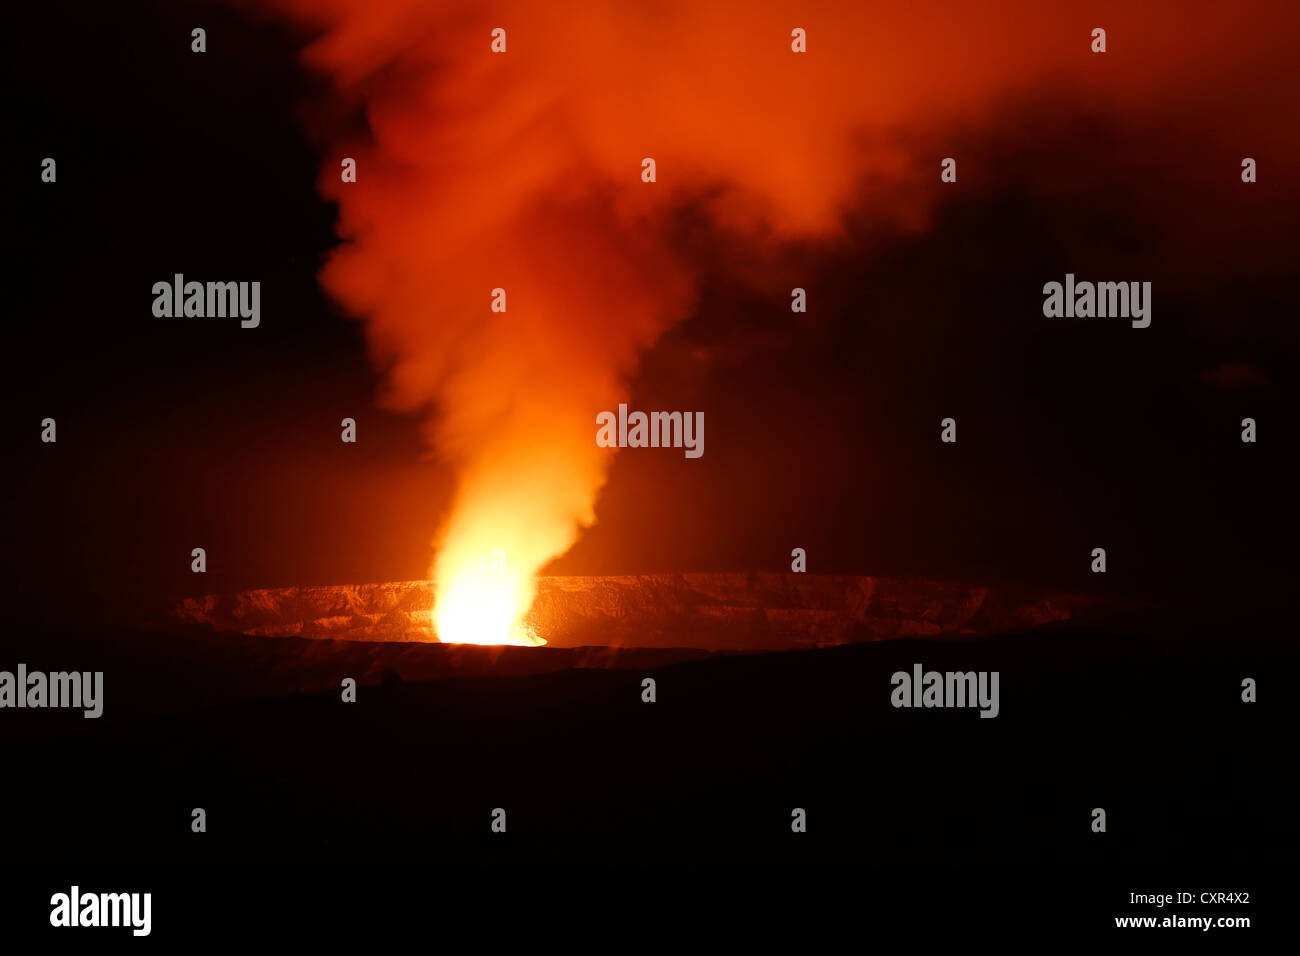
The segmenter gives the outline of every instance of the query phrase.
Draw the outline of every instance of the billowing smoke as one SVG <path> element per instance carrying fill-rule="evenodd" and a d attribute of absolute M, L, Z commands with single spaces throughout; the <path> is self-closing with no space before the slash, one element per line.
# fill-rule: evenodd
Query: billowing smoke
<path fill-rule="evenodd" d="M 322 274 L 323 285 L 349 310 L 364 319 L 374 358 L 385 369 L 390 404 L 427 415 L 429 443 L 458 472 L 459 490 L 434 546 L 442 638 L 497 641 L 528 611 L 536 571 L 569 548 L 588 524 L 613 452 L 595 444 L 595 415 L 624 401 L 639 355 L 692 310 L 699 278 L 677 244 L 683 207 L 703 211 L 711 228 L 752 245 L 836 234 L 845 205 L 865 194 L 887 215 L 923 222 L 945 152 L 917 158 L 899 146 L 898 130 L 923 113 L 927 128 L 942 127 L 945 116 L 977 123 L 997 96 L 1055 62 L 1105 73 L 1088 52 L 1090 21 L 1053 17 L 1043 4 L 1014 4 L 1015 16 L 976 16 L 968 4 L 897 5 L 701 0 L 431 3 L 426 0 L 265 0 L 316 33 L 304 60 L 327 77 L 341 112 L 360 103 L 368 121 L 367 135 L 338 141 L 321 178 L 322 191 L 338 202 L 341 243 Z M 356 182 L 341 181 L 342 158 L 356 159 Z M 642 181 L 643 159 L 655 160 L 656 182 Z M 792 50 L 796 27 L 806 32 L 806 54 Z M 1130 78 L 1147 70 L 1121 51 Z M 505 311 L 490 310 L 495 289 L 505 291 Z M 493 52 L 493 30 L 504 30 L 505 52 Z"/>

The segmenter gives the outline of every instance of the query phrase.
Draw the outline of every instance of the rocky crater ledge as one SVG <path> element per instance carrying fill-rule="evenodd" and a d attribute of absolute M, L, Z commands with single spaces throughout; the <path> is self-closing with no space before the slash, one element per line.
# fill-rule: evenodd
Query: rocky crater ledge
<path fill-rule="evenodd" d="M 946 581 L 863 576 L 765 573 L 692 573 L 625 576 L 544 576 L 527 623 L 553 647 L 604 645 L 631 647 L 693 647 L 714 650 L 768 650 L 820 646 L 911 636 L 960 636 L 1015 631 L 1101 613 L 1111 607 L 1099 599 L 1060 593 L 1036 593 Z M 437 641 L 432 628 L 433 584 L 425 581 L 276 588 L 184 599 L 171 613 L 179 620 L 257 636 L 323 638 L 360 641 Z"/>

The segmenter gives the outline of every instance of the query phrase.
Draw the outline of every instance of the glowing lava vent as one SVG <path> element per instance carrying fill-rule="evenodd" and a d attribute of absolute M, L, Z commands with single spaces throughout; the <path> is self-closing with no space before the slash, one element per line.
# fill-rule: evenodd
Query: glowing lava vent
<path fill-rule="evenodd" d="M 535 588 L 531 575 L 518 576 L 489 561 L 461 566 L 438 583 L 438 597 L 434 612 L 435 627 L 439 640 L 445 643 L 496 644 L 534 646 L 547 644 L 522 620 L 533 600 Z"/>

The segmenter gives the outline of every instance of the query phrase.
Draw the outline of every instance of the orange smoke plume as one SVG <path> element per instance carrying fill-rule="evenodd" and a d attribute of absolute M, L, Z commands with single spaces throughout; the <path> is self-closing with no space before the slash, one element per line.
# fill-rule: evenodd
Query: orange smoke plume
<path fill-rule="evenodd" d="M 322 273 L 323 285 L 351 311 L 364 318 L 374 358 L 385 368 L 391 405 L 427 415 L 429 442 L 459 474 L 459 490 L 435 542 L 436 626 L 442 641 L 529 642 L 518 628 L 533 598 L 535 574 L 589 526 L 612 452 L 595 443 L 596 415 L 623 402 L 639 355 L 692 309 L 698 277 L 674 245 L 675 214 L 688 204 L 707 212 L 714 228 L 757 242 L 835 235 L 842 211 L 866 181 L 878 184 L 874 201 L 911 220 L 924 216 L 928 193 L 909 184 L 937 181 L 941 154 L 919 161 L 902 153 L 893 132 L 921 112 L 932 125 L 954 115 L 976 123 L 997 94 L 1053 62 L 1104 73 L 1088 56 L 1090 22 L 1032 2 L 1013 4 L 1014 15 L 977 14 L 970 4 L 879 5 L 700 0 L 430 3 L 424 0 L 266 0 L 315 32 L 304 59 L 328 77 L 339 104 L 363 106 L 370 130 L 364 139 L 336 143 L 320 186 L 339 206 L 340 245 Z M 1110 61 L 1129 79 L 1096 81 L 1113 91 L 1165 72 L 1183 81 L 1166 56 L 1147 66 L 1132 57 L 1129 34 Z M 340 181 L 341 158 L 356 158 L 356 182 Z M 506 290 L 506 312 L 490 311 L 494 289 Z M 642 160 L 655 159 L 656 182 L 642 182 Z M 1116 12 L 1116 26 L 1159 16 Z M 806 54 L 791 49 L 794 29 L 806 31 Z M 505 30 L 505 53 L 491 49 L 496 28 Z"/>

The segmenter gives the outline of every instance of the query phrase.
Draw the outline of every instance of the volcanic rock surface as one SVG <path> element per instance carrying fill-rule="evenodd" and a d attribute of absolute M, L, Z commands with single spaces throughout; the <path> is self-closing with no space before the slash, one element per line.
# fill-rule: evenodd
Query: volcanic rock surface
<path fill-rule="evenodd" d="M 1088 615 L 1109 606 L 1094 598 L 1057 593 L 1039 593 L 945 581 L 863 576 L 760 573 L 690 573 L 625 576 L 543 577 L 526 623 L 552 647 L 603 645 L 633 647 L 693 647 L 714 650 L 769 650 L 831 645 L 904 636 L 975 635 L 1020 630 Z M 436 641 L 431 614 L 435 593 L 432 582 L 417 581 L 376 584 L 275 588 L 184 599 L 172 612 L 180 620 L 258 636 L 324 638 L 358 641 Z"/>

